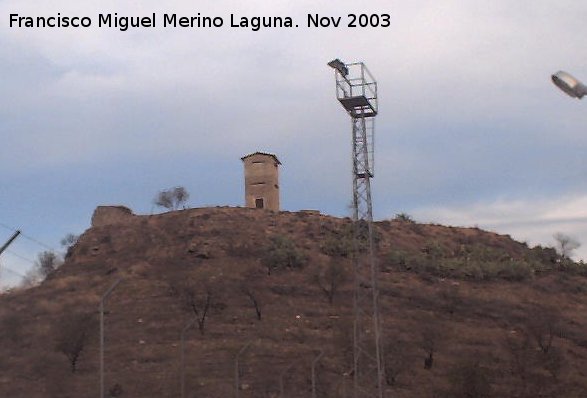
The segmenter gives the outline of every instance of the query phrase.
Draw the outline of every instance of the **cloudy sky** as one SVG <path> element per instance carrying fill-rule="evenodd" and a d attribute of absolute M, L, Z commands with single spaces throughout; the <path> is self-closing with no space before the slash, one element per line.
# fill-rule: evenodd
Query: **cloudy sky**
<path fill-rule="evenodd" d="M 191 194 L 189 206 L 243 205 L 242 155 L 258 150 L 275 152 L 283 163 L 281 179 L 283 209 L 317 209 L 336 216 L 347 216 L 351 190 L 350 121 L 334 97 L 334 76 L 325 63 L 334 58 L 365 62 L 379 82 L 380 113 L 377 118 L 374 205 L 376 218 L 384 219 L 405 211 L 419 221 L 483 227 L 534 244 L 553 244 L 552 233 L 563 232 L 582 240 L 586 249 L 577 251 L 577 258 L 587 258 L 587 104 L 564 95 L 553 86 L 548 76 L 562 68 L 587 81 L 586 3 L 575 0 L 462 1 L 450 0 L 372 1 L 366 4 L 354 1 L 226 1 L 80 1 L 0 0 L 0 177 L 0 241 L 10 237 L 10 226 L 26 232 L 2 257 L 2 265 L 22 274 L 44 245 L 58 249 L 63 235 L 84 232 L 97 205 L 124 204 L 140 215 L 156 212 L 151 200 L 159 190 L 183 184 Z M 172 13 L 185 16 L 221 16 L 226 20 L 223 28 L 141 28 L 125 31 L 96 27 L 99 12 L 130 16 Z M 390 13 L 392 26 L 385 28 L 306 28 L 307 13 L 341 18 L 345 26 L 348 13 Z M 42 29 L 9 27 L 9 14 L 24 16 L 90 16 L 95 25 L 86 29 Z M 237 16 L 291 16 L 299 28 L 254 30 L 229 27 L 230 14 Z M 12 278 L 4 270 L 0 279 Z"/>

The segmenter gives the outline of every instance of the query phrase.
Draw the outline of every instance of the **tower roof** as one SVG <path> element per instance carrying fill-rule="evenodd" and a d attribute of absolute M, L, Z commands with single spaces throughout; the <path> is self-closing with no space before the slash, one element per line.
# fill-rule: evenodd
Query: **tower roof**
<path fill-rule="evenodd" d="M 270 153 L 260 152 L 258 151 L 244 156 L 240 159 L 243 161 L 248 158 L 255 155 L 262 155 L 271 157 L 275 160 L 278 165 L 280 165 L 282 164 L 279 160 L 276 155 Z"/>

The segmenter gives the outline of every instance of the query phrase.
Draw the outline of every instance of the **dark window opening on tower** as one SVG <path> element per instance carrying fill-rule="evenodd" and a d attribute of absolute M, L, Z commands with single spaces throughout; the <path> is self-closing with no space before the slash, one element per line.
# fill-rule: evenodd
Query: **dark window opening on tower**
<path fill-rule="evenodd" d="M 264 208 L 264 202 L 263 198 L 258 198 L 256 199 L 255 200 L 255 207 L 260 209 Z"/>

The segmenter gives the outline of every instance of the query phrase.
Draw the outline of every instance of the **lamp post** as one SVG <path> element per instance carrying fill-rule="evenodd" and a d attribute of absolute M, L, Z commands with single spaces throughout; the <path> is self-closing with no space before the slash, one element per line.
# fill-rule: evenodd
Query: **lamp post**
<path fill-rule="evenodd" d="M 568 95 L 573 98 L 582 99 L 583 96 L 587 95 L 587 87 L 580 81 L 568 73 L 563 71 L 559 71 L 551 76 L 552 81 L 557 87 Z"/>
<path fill-rule="evenodd" d="M 117 286 L 123 279 L 117 279 L 103 295 L 101 299 L 99 308 L 100 316 L 100 398 L 104 398 L 104 305 L 106 300 Z"/>

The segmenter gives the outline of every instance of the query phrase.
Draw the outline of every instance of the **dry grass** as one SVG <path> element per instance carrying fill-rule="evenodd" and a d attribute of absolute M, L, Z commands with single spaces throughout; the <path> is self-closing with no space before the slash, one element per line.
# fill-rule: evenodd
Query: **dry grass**
<path fill-rule="evenodd" d="M 186 370 L 188 391 L 199 397 L 222 398 L 232 395 L 235 354 L 249 341 L 253 342 L 242 358 L 241 397 L 272 397 L 278 392 L 279 375 L 291 362 L 295 363 L 285 379 L 288 397 L 308 397 L 311 359 L 322 349 L 326 354 L 320 365 L 320 388 L 324 397 L 340 396 L 351 366 L 352 280 L 346 280 L 339 288 L 332 306 L 314 277 L 329 259 L 324 253 L 324 242 L 350 221 L 321 215 L 226 208 L 183 210 L 156 216 L 137 217 L 129 225 L 89 229 L 82 237 L 64 266 L 40 287 L 3 296 L 0 308 L 2 371 L 0 397 L 80 397 L 97 393 L 98 367 L 98 337 L 94 333 L 80 358 L 78 373 L 69 373 L 67 359 L 55 350 L 55 333 L 60 317 L 80 311 L 97 311 L 100 296 L 116 278 L 125 279 L 108 300 L 106 321 L 107 343 L 106 357 L 107 387 L 122 386 L 121 397 L 179 397 L 179 341 L 181 330 L 193 317 L 172 290 L 177 281 L 193 281 L 200 290 L 209 289 L 212 298 L 203 334 L 194 328 L 186 332 Z M 508 336 L 517 336 L 528 327 L 528 314 L 537 304 L 556 309 L 563 332 L 553 338 L 553 344 L 563 352 L 564 366 L 555 379 L 544 367 L 545 358 L 537 357 L 527 364 L 529 373 L 545 381 L 539 392 L 543 396 L 587 396 L 587 349 L 585 304 L 587 280 L 580 276 L 551 271 L 524 282 L 459 280 L 401 271 L 390 265 L 381 276 L 381 307 L 386 342 L 399 340 L 405 361 L 396 383 L 388 387 L 395 397 L 429 397 L 459 389 L 453 370 L 468 366 L 465 359 L 478 358 L 481 371 L 486 371 L 495 397 L 520 396 L 520 379 L 511 370 L 511 355 L 505 342 Z M 418 254 L 433 241 L 451 253 L 457 253 L 463 245 L 475 245 L 502 251 L 514 259 L 529 256 L 529 248 L 506 237 L 472 228 L 457 228 L 386 221 L 378 224 L 380 256 L 383 262 L 391 249 Z M 259 260 L 271 236 L 286 235 L 308 259 L 302 268 L 278 268 L 269 275 Z M 421 346 L 431 330 L 437 338 L 432 369 L 423 369 L 426 352 Z M 260 321 L 247 292 L 254 294 L 263 317 Z"/>

